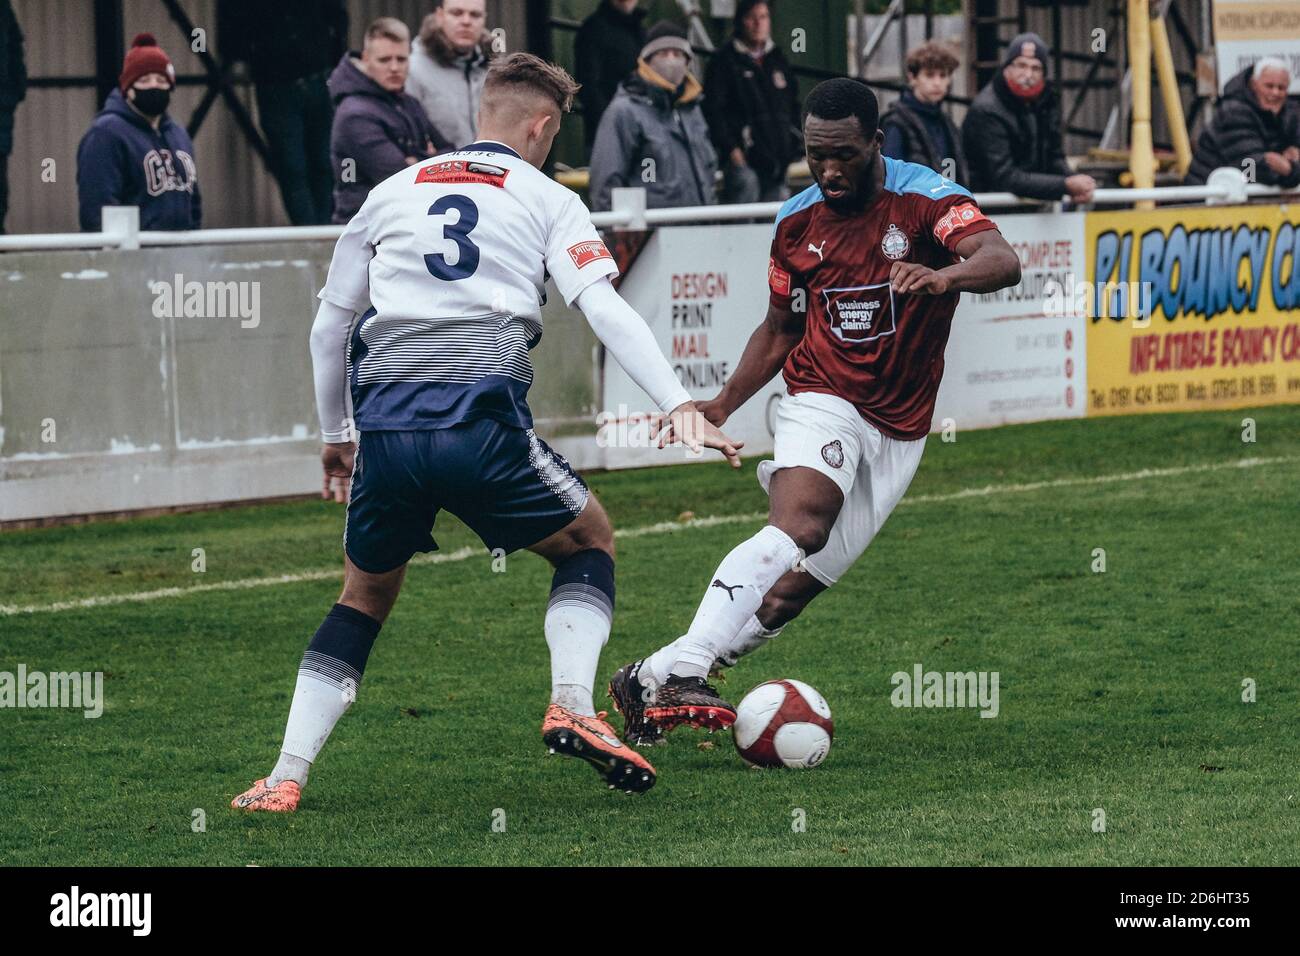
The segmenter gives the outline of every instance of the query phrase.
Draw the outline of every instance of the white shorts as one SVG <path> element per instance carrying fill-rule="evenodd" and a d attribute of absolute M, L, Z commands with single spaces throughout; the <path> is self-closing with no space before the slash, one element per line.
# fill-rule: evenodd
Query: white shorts
<path fill-rule="evenodd" d="M 851 403 L 830 394 L 804 392 L 783 397 L 776 412 L 774 459 L 758 464 L 758 481 L 767 492 L 772 474 L 781 469 L 800 466 L 812 468 L 833 480 L 844 494 L 844 503 L 824 549 L 804 559 L 804 567 L 827 587 L 836 583 L 864 551 L 903 496 L 920 463 L 926 438 L 906 442 L 885 436 L 863 418 Z"/>

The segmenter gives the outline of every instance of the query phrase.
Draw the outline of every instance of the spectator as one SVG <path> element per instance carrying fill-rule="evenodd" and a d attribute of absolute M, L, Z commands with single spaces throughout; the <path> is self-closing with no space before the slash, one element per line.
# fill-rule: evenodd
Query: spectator
<path fill-rule="evenodd" d="M 138 34 L 126 56 L 118 84 L 82 139 L 77 151 L 77 172 L 80 230 L 93 233 L 101 230 L 102 207 L 114 205 L 138 206 L 140 210 L 140 227 L 145 230 L 193 230 L 201 226 L 201 203 L 193 145 L 187 131 L 167 115 L 170 93 L 176 83 L 173 65 L 150 33 Z"/>
<path fill-rule="evenodd" d="M 18 105 L 25 97 L 27 76 L 24 59 L 23 36 L 9 0 L 0 0 L 0 235 L 5 234 L 4 223 L 8 207 L 8 159 L 12 151 L 14 114 Z"/>
<path fill-rule="evenodd" d="M 1266 57 L 1237 74 L 1227 83 L 1217 104 L 1214 119 L 1201 133 L 1186 180 L 1190 184 L 1203 184 L 1212 170 L 1224 166 L 1246 169 L 1248 160 L 1253 161 L 1254 177 L 1258 183 L 1292 188 L 1300 184 L 1300 106 L 1286 97 L 1291 78 L 1285 62 L 1276 57 Z"/>
<path fill-rule="evenodd" d="M 1014 39 L 1005 51 L 1002 69 L 976 97 L 968 111 L 962 128 L 963 144 L 970 167 L 970 188 L 974 191 L 1009 191 L 1023 197 L 1059 201 L 1066 192 L 1076 202 L 1089 202 L 1097 185 L 1090 175 L 1073 174 L 1064 157 L 1057 94 L 1045 81 L 1049 48 L 1036 33 L 1024 33 Z"/>
<path fill-rule="evenodd" d="M 716 151 L 724 170 L 723 201 L 727 202 L 779 201 L 789 197 L 785 176 L 789 163 L 802 153 L 797 84 L 783 53 L 772 40 L 770 4 L 767 0 L 741 0 L 737 7 L 732 40 L 719 47 L 706 69 L 704 109 Z"/>
<path fill-rule="evenodd" d="M 716 203 L 715 180 L 717 161 L 701 106 L 702 86 L 688 70 L 692 54 L 684 29 L 664 21 L 650 30 L 635 71 L 622 84 L 601 120 L 591 159 L 591 198 L 593 210 L 609 210 L 613 188 L 621 186 L 645 186 L 648 207 L 711 205 Z"/>
<path fill-rule="evenodd" d="M 336 107 L 331 138 L 331 156 L 335 177 L 333 222 L 346 224 L 359 209 L 372 187 L 402 169 L 452 146 L 433 129 L 417 99 L 404 92 L 410 60 L 410 32 L 403 22 L 390 17 L 380 17 L 367 28 L 362 53 L 346 52 L 327 82 Z"/>
<path fill-rule="evenodd" d="M 957 128 L 942 107 L 959 61 L 947 45 L 936 41 L 928 41 L 908 52 L 906 63 L 909 86 L 881 118 L 881 128 L 886 133 L 882 152 L 889 157 L 926 166 L 961 184 L 970 182 L 962 141 Z"/>
<path fill-rule="evenodd" d="M 440 0 L 436 9 L 424 18 L 417 41 L 412 48 L 407 91 L 419 101 L 431 123 L 441 136 L 456 148 L 476 141 L 478 107 L 492 52 L 492 40 L 485 27 L 485 0 Z"/>
<path fill-rule="evenodd" d="M 226 61 L 246 60 L 253 81 L 260 124 L 269 146 L 272 171 L 278 181 L 285 210 L 294 226 L 330 223 L 333 181 L 329 152 L 333 109 L 327 84 L 328 74 L 347 48 L 348 17 L 345 0 L 282 0 L 269 4 L 259 0 L 224 0 L 219 10 L 219 32 Z"/>
<path fill-rule="evenodd" d="M 640 51 L 646 42 L 645 11 L 638 7 L 638 0 L 602 0 L 597 10 L 582 23 L 575 40 L 575 77 L 581 85 L 578 96 L 583 108 L 585 141 L 588 154 L 593 147 L 600 120 L 616 93 L 620 84 L 636 67 Z"/>

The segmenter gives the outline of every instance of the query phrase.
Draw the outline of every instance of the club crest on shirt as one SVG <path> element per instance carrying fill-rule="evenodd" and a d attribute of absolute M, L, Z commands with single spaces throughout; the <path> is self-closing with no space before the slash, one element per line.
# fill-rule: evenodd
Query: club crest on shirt
<path fill-rule="evenodd" d="M 881 243 L 882 252 L 887 259 L 898 260 L 906 256 L 910 249 L 910 243 L 906 234 L 892 222 L 885 233 Z"/>
<path fill-rule="evenodd" d="M 844 464 L 844 454 L 840 440 L 834 440 L 822 446 L 821 453 L 824 461 L 832 468 L 839 469 Z"/>
<path fill-rule="evenodd" d="M 832 333 L 841 341 L 847 343 L 858 343 L 869 342 L 895 332 L 894 306 L 892 289 L 889 282 L 866 286 L 822 290 L 826 315 Z"/>

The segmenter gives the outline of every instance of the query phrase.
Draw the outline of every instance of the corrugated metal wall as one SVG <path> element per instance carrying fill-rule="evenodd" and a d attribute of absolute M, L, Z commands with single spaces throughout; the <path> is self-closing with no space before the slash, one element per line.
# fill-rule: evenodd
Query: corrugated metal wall
<path fill-rule="evenodd" d="M 94 84 L 85 87 L 31 89 L 15 115 L 15 148 L 9 162 L 11 196 L 6 228 L 12 233 L 77 231 L 76 148 L 97 109 Z M 288 225 L 277 187 L 223 103 L 218 101 L 203 123 L 195 142 L 200 185 L 204 193 L 204 227 Z M 25 36 L 28 71 L 30 77 L 94 77 L 95 69 L 92 0 L 11 0 Z M 124 0 L 126 43 L 138 32 L 153 32 L 181 75 L 203 75 L 201 61 L 159 0 Z M 425 0 L 349 0 L 351 46 L 358 47 L 366 25 L 380 15 L 400 17 L 415 31 L 431 5 Z M 488 0 L 489 26 L 503 26 L 509 49 L 521 49 L 524 44 L 523 4 L 517 0 Z M 209 30 L 209 49 L 215 48 L 215 0 L 180 0 L 181 6 L 195 25 Z M 169 109 L 173 118 L 184 124 L 204 95 L 205 86 L 178 86 Z M 252 88 L 238 86 L 238 96 L 256 118 Z M 49 159 L 54 162 L 52 183 L 41 179 Z"/>

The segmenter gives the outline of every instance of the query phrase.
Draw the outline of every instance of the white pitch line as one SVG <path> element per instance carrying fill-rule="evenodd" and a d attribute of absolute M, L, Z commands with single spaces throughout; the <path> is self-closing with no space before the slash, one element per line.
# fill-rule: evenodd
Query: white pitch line
<path fill-rule="evenodd" d="M 1042 490 L 1136 481 L 1223 470 L 1252 468 L 1274 464 L 1299 462 L 1300 456 L 1265 458 L 1245 458 L 1233 461 L 1148 469 L 1132 472 L 1014 484 L 990 485 L 948 493 L 905 497 L 899 506 L 949 502 L 1005 494 L 1027 493 Z M 58 612 L 134 603 L 142 603 L 209 592 L 246 590 L 277 585 L 343 579 L 342 567 L 307 571 L 270 577 L 250 578 L 184 587 L 163 588 L 149 591 L 104 595 L 40 605 L 0 605 L 0 616 Z M 615 538 L 632 538 L 756 521 L 767 517 L 767 512 L 753 512 L 749 514 L 710 516 L 679 521 L 665 521 L 650 525 L 615 531 Z M 451 552 L 415 556 L 410 563 L 414 565 L 430 565 L 463 561 L 487 554 L 482 546 L 466 546 Z"/>

